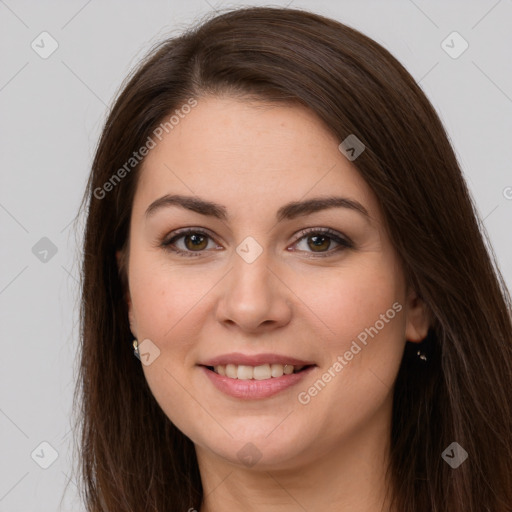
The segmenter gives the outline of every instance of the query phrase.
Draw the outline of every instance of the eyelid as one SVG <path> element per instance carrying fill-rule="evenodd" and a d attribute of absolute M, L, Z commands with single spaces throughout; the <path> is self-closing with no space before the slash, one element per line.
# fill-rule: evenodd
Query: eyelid
<path fill-rule="evenodd" d="M 292 243 L 292 247 L 296 245 L 309 234 L 316 234 L 325 235 L 333 241 L 338 244 L 338 247 L 325 252 L 316 252 L 298 251 L 299 252 L 306 252 L 308 256 L 314 258 L 331 256 L 339 252 L 344 249 L 349 249 L 355 247 L 351 239 L 342 233 L 327 227 L 309 227 L 301 230 L 294 234 L 295 241 Z M 196 251 L 185 251 L 181 249 L 172 248 L 172 244 L 178 239 L 189 234 L 199 234 L 209 238 L 218 245 L 220 245 L 212 234 L 206 228 L 200 228 L 189 227 L 177 229 L 168 235 L 159 245 L 171 252 L 194 257 L 200 256 L 210 251 L 206 250 Z"/>
<path fill-rule="evenodd" d="M 325 235 L 339 245 L 337 248 L 331 249 L 325 252 L 318 252 L 318 253 L 306 251 L 306 257 L 315 258 L 319 258 L 333 256 L 347 249 L 353 249 L 355 246 L 350 238 L 342 233 L 327 227 L 313 227 L 309 228 L 306 228 L 300 231 L 295 235 L 296 239 L 293 245 L 297 245 L 302 239 L 307 238 L 307 235 L 312 234 L 316 234 Z"/>
<path fill-rule="evenodd" d="M 172 231 L 168 236 L 164 237 L 163 241 L 159 245 L 166 250 L 170 251 L 174 253 L 182 254 L 186 253 L 188 255 L 193 256 L 198 255 L 199 257 L 202 253 L 209 252 L 205 250 L 201 251 L 185 251 L 176 248 L 172 248 L 172 244 L 177 240 L 189 234 L 199 234 L 204 236 L 210 239 L 215 243 L 219 245 L 215 238 L 207 229 L 201 228 L 188 227 L 186 228 L 182 228 Z"/>
<path fill-rule="evenodd" d="M 188 228 L 181 228 L 173 231 L 164 237 L 162 245 L 167 245 L 174 240 L 181 236 L 189 234 L 199 234 L 207 236 L 216 242 L 216 238 L 209 231 L 204 228 L 186 227 Z"/>

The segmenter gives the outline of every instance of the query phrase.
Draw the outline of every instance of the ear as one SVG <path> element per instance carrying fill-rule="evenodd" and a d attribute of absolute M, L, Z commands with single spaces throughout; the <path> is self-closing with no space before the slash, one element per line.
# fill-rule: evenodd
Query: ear
<path fill-rule="evenodd" d="M 137 334 L 136 323 L 133 310 L 133 306 L 132 302 L 127 278 L 121 280 L 125 289 L 124 294 L 128 310 L 128 314 L 130 329 L 135 338 L 137 338 Z M 120 272 L 125 272 L 127 271 L 125 263 L 125 255 L 121 249 L 116 252 L 116 258 L 118 270 Z"/>
<path fill-rule="evenodd" d="M 415 290 L 411 288 L 408 293 L 406 304 L 406 328 L 405 332 L 406 340 L 411 342 L 418 343 L 424 340 L 427 335 L 430 324 L 430 317 L 428 309 L 424 301 L 417 294 Z"/>

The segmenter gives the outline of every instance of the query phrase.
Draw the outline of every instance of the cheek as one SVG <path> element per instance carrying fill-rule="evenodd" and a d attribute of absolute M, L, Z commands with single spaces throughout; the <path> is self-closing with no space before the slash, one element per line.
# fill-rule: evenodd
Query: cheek
<path fill-rule="evenodd" d="M 130 291 L 139 334 L 139 341 L 150 339 L 159 349 L 158 355 L 151 364 L 142 366 L 147 383 L 155 399 L 172 422 L 182 431 L 189 433 L 196 429 L 195 418 L 201 415 L 201 408 L 189 396 L 198 394 L 189 388 L 190 369 L 193 365 L 193 355 L 201 327 L 198 317 L 206 314 L 201 300 L 214 283 L 209 282 L 208 274 L 168 265 L 153 254 L 144 254 L 142 251 L 131 259 Z"/>
<path fill-rule="evenodd" d="M 166 263 L 165 259 L 152 253 L 135 254 L 131 261 L 130 290 L 134 313 L 141 336 L 152 339 L 159 345 L 164 345 L 168 340 L 173 340 L 173 350 L 179 350 L 180 344 L 187 344 L 187 340 L 192 339 L 183 330 L 191 327 L 189 318 L 196 315 L 202 299 L 207 291 L 212 288 L 215 280 L 209 278 L 209 273 L 196 271 L 175 265 L 170 265 Z"/>
<path fill-rule="evenodd" d="M 312 308 L 327 326 L 323 331 L 325 335 L 319 342 L 325 356 L 325 362 L 318 374 L 299 390 L 298 401 L 305 406 L 312 431 L 324 432 L 327 450 L 330 442 L 349 432 L 355 432 L 370 422 L 372 417 L 387 403 L 400 365 L 405 341 L 404 300 L 400 275 L 393 272 L 384 263 L 369 265 L 364 268 L 341 271 L 323 283 L 325 293 L 314 293 Z M 348 418 L 346 411 L 352 412 Z"/>
<path fill-rule="evenodd" d="M 397 342 L 401 338 L 400 333 L 404 330 L 403 316 L 400 312 L 403 308 L 403 293 L 397 276 L 383 263 L 357 268 L 343 269 L 338 272 L 334 271 L 322 281 L 316 280 L 315 292 L 308 294 L 308 301 L 313 311 L 318 313 L 325 327 L 325 346 L 330 352 L 349 349 L 352 341 L 360 338 L 363 342 L 368 329 L 374 334 L 372 327 L 376 327 L 382 337 L 394 338 L 398 334 Z"/>
<path fill-rule="evenodd" d="M 342 270 L 324 283 L 325 294 L 316 293 L 314 297 L 314 309 L 328 328 L 322 330 L 325 334 L 319 344 L 325 352 L 326 357 L 324 366 L 318 377 L 329 384 L 324 387 L 322 383 L 310 382 L 311 389 L 304 389 L 305 400 L 316 398 L 311 410 L 316 409 L 320 418 L 320 411 L 329 410 L 333 424 L 344 424 L 342 411 L 351 410 L 354 414 L 353 422 L 363 421 L 387 399 L 400 365 L 405 341 L 404 299 L 400 274 L 393 271 L 394 266 L 383 258 L 372 258 L 372 264 L 351 267 L 350 271 Z M 339 404 L 340 408 L 332 408 L 333 403 Z"/>

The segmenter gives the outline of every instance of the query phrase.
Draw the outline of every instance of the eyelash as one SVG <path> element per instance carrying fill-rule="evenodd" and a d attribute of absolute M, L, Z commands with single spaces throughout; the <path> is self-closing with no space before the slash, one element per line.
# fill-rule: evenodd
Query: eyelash
<path fill-rule="evenodd" d="M 353 248 L 354 246 L 352 242 L 347 238 L 343 238 L 336 232 L 328 228 L 307 228 L 299 233 L 299 237 L 294 244 L 294 246 L 309 235 L 314 234 L 326 236 L 337 243 L 341 246 L 337 248 L 324 253 L 309 253 L 312 254 L 311 258 L 319 258 L 328 257 L 345 249 Z M 194 229 L 186 228 L 186 229 L 175 231 L 173 237 L 161 243 L 161 247 L 172 252 L 184 257 L 199 257 L 207 250 L 197 251 L 185 251 L 172 246 L 178 240 L 189 234 L 197 234 L 213 239 L 208 233 L 201 229 Z"/>

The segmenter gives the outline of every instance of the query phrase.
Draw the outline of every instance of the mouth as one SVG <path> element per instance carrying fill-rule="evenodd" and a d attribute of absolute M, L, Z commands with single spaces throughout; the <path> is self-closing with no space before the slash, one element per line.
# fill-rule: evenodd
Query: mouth
<path fill-rule="evenodd" d="M 206 369 L 223 377 L 236 380 L 265 380 L 276 379 L 286 375 L 297 374 L 317 365 L 305 365 L 279 364 L 275 363 L 273 364 L 264 364 L 256 366 L 229 364 L 225 365 L 207 366 L 203 365 Z"/>

